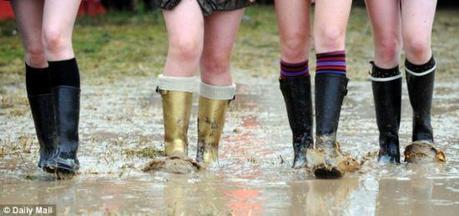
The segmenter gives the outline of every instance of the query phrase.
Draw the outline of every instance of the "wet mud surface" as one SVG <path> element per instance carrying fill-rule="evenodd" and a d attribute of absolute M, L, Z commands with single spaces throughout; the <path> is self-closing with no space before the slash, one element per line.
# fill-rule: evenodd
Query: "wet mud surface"
<path fill-rule="evenodd" d="M 80 138 L 81 142 L 79 157 L 81 168 L 78 176 L 71 180 L 59 181 L 37 169 L 38 145 L 35 137 L 32 119 L 25 96 L 24 86 L 5 86 L 0 95 L 2 102 L 0 110 L 0 204 L 56 204 L 59 214 L 110 214 L 153 213 L 163 215 L 228 215 L 277 215 L 281 214 L 300 215 L 396 215 L 455 215 L 459 209 L 459 108 L 459 80 L 437 82 L 433 110 L 433 124 L 437 146 L 445 152 L 448 161 L 442 165 L 431 164 L 423 166 L 406 164 L 381 166 L 375 162 L 376 156 L 370 153 L 378 150 L 378 136 L 376 127 L 370 81 L 350 82 L 349 93 L 344 102 L 338 136 L 342 150 L 359 159 L 367 158 L 360 171 L 350 174 L 339 180 L 316 180 L 309 171 L 290 169 L 293 156 L 290 131 L 284 106 L 275 76 L 263 79 L 248 77 L 244 71 L 233 73 L 238 83 L 237 99 L 230 106 L 220 150 L 220 161 L 205 170 L 182 175 L 163 172 L 142 172 L 149 161 L 162 158 L 162 114 L 160 96 L 155 93 L 155 80 L 127 78 L 108 85 L 83 86 Z M 400 130 L 402 149 L 409 144 L 411 135 L 411 110 L 404 85 L 402 120 Z M 195 97 L 189 135 L 190 144 L 189 155 L 193 159 L 196 154 L 196 132 L 197 99 Z"/>

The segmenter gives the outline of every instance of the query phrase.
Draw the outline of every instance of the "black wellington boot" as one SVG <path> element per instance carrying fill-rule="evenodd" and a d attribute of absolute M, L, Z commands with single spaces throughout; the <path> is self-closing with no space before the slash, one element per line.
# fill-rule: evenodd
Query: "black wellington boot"
<path fill-rule="evenodd" d="M 435 76 L 435 62 L 432 57 L 432 63 L 431 68 L 423 73 L 417 73 L 413 71 L 410 72 L 408 68 L 410 64 L 407 60 L 405 64 L 407 68 L 406 73 L 406 78 L 410 102 L 413 110 L 413 130 L 412 141 L 425 141 L 433 143 L 433 132 L 431 124 L 431 110 Z M 428 71 L 430 73 L 423 74 Z"/>
<path fill-rule="evenodd" d="M 40 156 L 38 164 L 38 167 L 43 168 L 45 167 L 52 155 L 56 149 L 57 145 L 56 134 L 55 119 L 54 108 L 53 103 L 54 103 L 52 94 L 40 94 L 42 95 L 30 96 L 28 97 L 35 126 L 37 137 L 40 147 Z"/>
<path fill-rule="evenodd" d="M 294 155 L 293 168 L 301 168 L 307 165 L 306 155 L 307 149 L 313 147 L 313 140 L 312 135 L 313 131 L 312 124 L 313 126 L 312 109 L 311 88 L 310 77 L 300 76 L 302 77 L 291 77 L 279 80 L 280 84 L 280 88 L 282 92 L 286 106 L 290 127 L 292 131 Z"/>
<path fill-rule="evenodd" d="M 447 160 L 442 150 L 436 149 L 434 146 L 433 130 L 431 124 L 431 112 L 436 66 L 433 56 L 425 65 L 414 65 L 408 61 L 405 61 L 407 86 L 411 105 L 413 110 L 413 130 L 412 139 L 413 143 L 407 146 L 404 152 L 406 162 L 417 162 L 430 161 L 443 162 Z"/>
<path fill-rule="evenodd" d="M 79 142 L 78 130 L 80 105 L 80 90 L 81 89 L 69 86 L 58 86 L 53 89 L 54 97 L 54 107 L 56 115 L 56 123 L 58 146 L 49 164 L 48 168 L 55 171 L 58 175 L 61 174 L 63 175 L 68 174 L 73 175 L 79 168 L 79 162 L 77 158 L 77 154 Z"/>
<path fill-rule="evenodd" d="M 373 93 L 375 106 L 377 124 L 379 131 L 379 143 L 380 147 L 378 157 L 378 161 L 382 163 L 400 163 L 399 135 L 398 134 L 400 124 L 401 106 L 401 96 L 402 86 L 401 75 L 398 66 L 391 69 L 386 69 L 380 68 L 371 61 L 372 67 L 371 76 Z"/>
<path fill-rule="evenodd" d="M 312 165 L 312 169 L 316 178 L 338 178 L 343 176 L 346 171 L 354 171 L 360 167 L 359 163 L 349 156 L 344 156 L 341 152 L 339 144 L 336 140 L 337 131 L 341 108 L 344 96 L 347 94 L 347 88 L 348 78 L 342 75 L 328 74 L 318 74 L 315 78 L 315 95 L 316 127 L 316 142 L 313 150 L 308 150 L 307 158 L 308 160 L 308 165 Z"/>

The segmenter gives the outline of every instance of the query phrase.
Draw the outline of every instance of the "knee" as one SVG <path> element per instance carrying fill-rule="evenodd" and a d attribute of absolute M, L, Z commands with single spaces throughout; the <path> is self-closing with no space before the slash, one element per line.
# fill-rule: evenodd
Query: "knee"
<path fill-rule="evenodd" d="M 345 29 L 328 27 L 326 28 L 322 28 L 317 30 L 315 37 L 316 49 L 320 51 L 331 51 L 342 50 L 346 47 L 344 47 L 345 41 Z"/>
<path fill-rule="evenodd" d="M 376 48 L 375 46 L 376 54 L 376 61 L 381 63 L 385 65 L 379 65 L 381 66 L 397 64 L 398 64 L 399 59 L 400 41 L 396 38 L 390 38 L 388 39 L 383 39 L 376 41 Z"/>
<path fill-rule="evenodd" d="M 63 52 L 65 51 L 69 48 L 71 48 L 71 45 L 68 39 L 57 29 L 45 29 L 43 35 L 45 47 L 46 51 L 54 55 L 58 55 Z"/>
<path fill-rule="evenodd" d="M 295 34 L 294 36 L 286 38 L 284 42 L 283 40 L 282 47 L 282 60 L 293 63 L 303 61 L 307 58 L 308 54 L 308 48 L 307 50 L 309 39 L 308 35 L 302 34 Z"/>
<path fill-rule="evenodd" d="M 202 65 L 202 72 L 206 74 L 207 75 L 215 76 L 219 76 L 221 75 L 229 72 L 230 64 L 230 54 L 222 53 L 214 53 L 210 55 L 204 55 L 203 57 L 201 67 Z"/>
<path fill-rule="evenodd" d="M 169 43 L 170 43 L 169 49 L 170 55 L 171 53 L 174 58 L 176 58 L 181 61 L 188 62 L 194 62 L 198 61 L 202 52 L 202 41 L 192 37 L 181 37 L 179 38 L 171 38 Z"/>
<path fill-rule="evenodd" d="M 410 61 L 414 62 L 415 63 L 417 62 L 422 63 L 428 60 L 431 56 L 431 47 L 429 41 L 424 39 L 421 37 L 412 36 L 414 37 L 409 37 L 404 40 L 404 47 L 406 54 Z"/>
<path fill-rule="evenodd" d="M 46 65 L 47 65 L 47 61 L 42 43 L 38 45 L 28 45 L 25 49 L 25 56 L 26 60 L 25 60 L 28 65 L 32 67 L 42 67 Z"/>

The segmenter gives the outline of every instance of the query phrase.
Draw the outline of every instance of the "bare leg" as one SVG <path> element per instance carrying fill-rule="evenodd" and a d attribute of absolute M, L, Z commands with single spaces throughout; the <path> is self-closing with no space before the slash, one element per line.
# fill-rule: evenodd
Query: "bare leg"
<path fill-rule="evenodd" d="M 194 75 L 198 69 L 199 65 L 199 62 L 203 47 L 204 33 L 204 19 L 200 8 L 196 0 L 183 0 L 172 11 L 165 10 L 163 11 L 169 38 L 169 48 L 165 67 L 164 71 L 164 75 L 169 76 L 189 77 Z"/>
<path fill-rule="evenodd" d="M 205 18 L 204 48 L 201 59 L 201 80 L 207 84 L 219 86 L 227 86 L 232 84 L 232 80 L 230 70 L 230 65 L 231 53 L 236 37 L 244 10 L 238 10 L 227 12 L 215 12 L 210 16 Z"/>
<path fill-rule="evenodd" d="M 12 0 L 12 4 L 15 14 L 18 27 L 21 37 L 25 52 L 25 62 L 30 66 L 36 68 L 43 68 L 47 67 L 47 62 L 44 51 L 44 47 L 42 41 L 42 17 L 44 4 L 44 0 L 36 0 L 32 1 L 26 0 Z"/>
<path fill-rule="evenodd" d="M 421 65 L 427 62 L 432 57 L 431 40 L 432 29 L 436 8 L 437 0 L 402 0 L 402 30 L 404 45 L 404 50 L 409 61 L 414 64 Z"/>
<path fill-rule="evenodd" d="M 399 64 L 401 44 L 401 25 L 400 2 L 399 0 L 390 1 L 366 0 L 368 14 L 372 25 L 375 50 L 375 63 L 378 67 L 385 68 L 393 68 Z"/>
<path fill-rule="evenodd" d="M 70 59 L 74 58 L 74 54 L 72 44 L 72 36 L 74 24 L 81 0 L 46 0 L 44 5 L 43 24 L 43 35 L 45 47 L 45 51 L 48 61 L 57 61 Z"/>
<path fill-rule="evenodd" d="M 309 40 L 310 33 L 309 10 L 309 0 L 276 0 L 275 5 L 278 26 L 280 38 L 281 52 L 281 59 L 286 62 L 292 63 L 303 62 L 308 59 L 309 50 L 310 44 L 309 45 L 310 39 Z"/>
<path fill-rule="evenodd" d="M 336 51 L 345 49 L 345 39 L 346 29 L 351 7 L 352 0 L 342 0 L 338 1 L 332 0 L 322 0 L 315 3 L 314 35 L 315 43 L 315 47 L 316 53 L 322 53 Z"/>

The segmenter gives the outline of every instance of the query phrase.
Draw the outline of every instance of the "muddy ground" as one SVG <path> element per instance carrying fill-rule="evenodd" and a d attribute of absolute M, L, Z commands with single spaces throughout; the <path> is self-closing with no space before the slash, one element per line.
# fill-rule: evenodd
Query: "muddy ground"
<path fill-rule="evenodd" d="M 256 18 L 245 20 L 234 61 L 234 76 L 238 85 L 237 96 L 229 111 L 220 150 L 220 161 L 206 171 L 184 175 L 162 173 L 145 173 L 141 170 L 147 162 L 161 156 L 163 127 L 160 97 L 155 92 L 155 75 L 161 69 L 154 63 L 162 61 L 162 56 L 153 59 L 138 58 L 136 64 L 120 61 L 119 65 L 106 67 L 116 70 L 109 78 L 100 78 L 92 74 L 110 74 L 102 63 L 92 70 L 89 64 L 83 63 L 82 105 L 80 134 L 81 144 L 79 157 L 82 167 L 77 177 L 72 180 L 56 181 L 54 177 L 43 173 L 36 167 L 38 146 L 21 76 L 22 65 L 13 60 L 15 66 L 0 64 L 0 77 L 2 85 L 0 91 L 0 204 L 56 204 L 59 214 L 142 214 L 151 213 L 161 215 L 279 215 L 283 214 L 298 215 L 306 214 L 317 215 L 454 215 L 459 209 L 459 100 L 459 79 L 453 70 L 458 64 L 457 39 L 459 14 L 446 11 L 437 20 L 442 30 L 436 34 L 434 45 L 440 59 L 433 111 L 433 123 L 437 146 L 445 150 L 448 161 L 442 165 L 414 166 L 405 164 L 386 166 L 377 165 L 373 156 L 365 163 L 361 171 L 339 180 L 317 180 L 305 170 L 290 169 L 292 158 L 291 136 L 277 80 L 275 32 L 269 30 L 264 43 L 254 40 L 262 34 L 248 31 L 260 20 L 272 20 L 268 12 L 248 12 Z M 361 159 L 379 148 L 370 83 L 364 79 L 368 64 L 362 58 L 351 58 L 351 68 L 356 68 L 343 107 L 338 136 L 343 150 Z M 358 17 L 353 18 L 348 40 L 362 41 L 365 46 L 350 46 L 350 52 L 371 58 L 371 44 L 366 37 L 369 33 L 363 10 L 356 10 Z M 404 85 L 402 121 L 400 131 L 402 150 L 409 143 L 411 134 L 411 110 Z M 197 100 L 195 100 L 190 130 L 190 156 L 194 157 L 196 152 L 196 112 Z M 356 30 L 353 26 L 358 26 L 364 21 L 365 31 Z M 81 54 L 83 60 L 94 54 Z M 105 46 L 101 52 L 114 49 Z M 265 65 L 259 68 L 248 63 Z M 117 57 L 107 56 L 112 61 Z M 130 73 L 135 68 L 138 72 Z"/>

